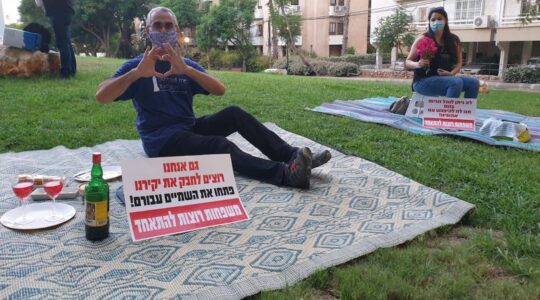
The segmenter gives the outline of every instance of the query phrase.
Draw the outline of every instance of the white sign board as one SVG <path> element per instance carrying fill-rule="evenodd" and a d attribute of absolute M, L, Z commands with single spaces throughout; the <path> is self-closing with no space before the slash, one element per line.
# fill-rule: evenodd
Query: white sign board
<path fill-rule="evenodd" d="M 414 93 L 406 113 L 407 116 L 422 118 L 424 127 L 428 128 L 451 129 L 456 130 L 475 131 L 476 123 L 475 115 L 476 111 L 477 99 L 468 99 L 441 97 L 424 96 L 418 93 Z"/>
<path fill-rule="evenodd" d="M 138 241 L 160 236 L 169 235 L 219 225 L 243 221 L 249 218 L 239 197 L 229 154 L 189 156 L 135 159 L 122 161 L 123 187 L 127 214 L 133 241 Z"/>

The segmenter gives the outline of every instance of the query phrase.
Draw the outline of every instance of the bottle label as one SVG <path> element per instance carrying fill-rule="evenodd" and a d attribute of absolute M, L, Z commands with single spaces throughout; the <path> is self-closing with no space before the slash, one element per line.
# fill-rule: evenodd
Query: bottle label
<path fill-rule="evenodd" d="M 107 201 L 92 202 L 86 201 L 86 225 L 93 227 L 98 227 L 106 225 L 108 221 L 108 212 Z"/>

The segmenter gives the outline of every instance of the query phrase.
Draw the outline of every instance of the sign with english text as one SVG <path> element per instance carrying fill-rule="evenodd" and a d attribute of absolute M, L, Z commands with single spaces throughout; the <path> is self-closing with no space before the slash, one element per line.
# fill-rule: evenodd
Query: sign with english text
<path fill-rule="evenodd" d="M 184 156 L 175 157 L 145 158 L 127 160 L 121 162 L 124 194 L 127 215 L 133 241 L 137 241 L 195 230 L 208 227 L 244 221 L 250 219 L 239 197 L 229 154 L 218 154 L 216 155 Z"/>
<path fill-rule="evenodd" d="M 414 93 L 406 113 L 407 116 L 422 118 L 423 127 L 428 128 L 450 129 L 454 130 L 475 131 L 476 127 L 476 120 L 475 116 L 477 99 L 468 99 L 441 97 L 424 96 L 418 93 Z"/>

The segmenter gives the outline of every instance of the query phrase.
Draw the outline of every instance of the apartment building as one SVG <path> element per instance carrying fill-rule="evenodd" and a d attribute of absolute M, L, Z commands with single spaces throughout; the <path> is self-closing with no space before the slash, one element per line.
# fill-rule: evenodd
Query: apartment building
<path fill-rule="evenodd" d="M 4 20 L 4 14 L 2 5 L 2 1 L 0 1 L 0 42 L 4 41 L 3 40 L 4 28 L 5 27 Z"/>
<path fill-rule="evenodd" d="M 429 0 L 377 0 L 372 2 L 371 6 L 370 42 L 376 46 L 376 42 L 373 33 L 380 18 L 391 15 L 397 6 L 403 6 L 410 12 L 414 20 L 413 26 L 419 34 L 425 31 L 428 25 L 427 15 L 430 7 L 443 6 L 448 11 L 450 30 L 461 38 L 464 55 L 464 64 L 483 63 L 492 63 L 498 66 L 498 74 L 502 75 L 507 66 L 517 64 L 525 64 L 530 57 L 540 57 L 540 18 L 533 19 L 528 25 L 523 25 L 520 20 L 520 15 L 526 12 L 527 5 L 523 5 L 525 1 L 531 3 L 536 0 L 448 0 L 443 1 Z"/>
<path fill-rule="evenodd" d="M 340 55 L 343 47 L 344 22 L 347 0 L 294 0 L 286 11 L 302 16 L 302 35 L 297 37 L 296 46 L 308 52 L 317 54 L 319 56 L 329 56 Z M 368 44 L 369 8 L 370 0 L 350 0 L 348 35 L 348 47 L 353 47 L 358 54 L 366 53 Z M 254 13 L 254 22 L 252 27 L 253 45 L 264 55 L 270 55 L 272 34 L 270 18 L 270 11 L 268 5 L 268 0 L 258 0 Z M 280 48 L 279 55 L 285 55 L 285 41 L 279 39 L 278 44 Z M 211 4 L 219 4 L 219 0 L 213 0 Z"/>

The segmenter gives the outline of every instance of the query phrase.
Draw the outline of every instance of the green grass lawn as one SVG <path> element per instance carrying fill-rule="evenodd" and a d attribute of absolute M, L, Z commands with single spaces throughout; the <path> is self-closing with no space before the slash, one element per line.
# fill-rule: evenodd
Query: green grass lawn
<path fill-rule="evenodd" d="M 389 127 L 304 111 L 304 107 L 311 107 L 337 99 L 357 99 L 375 96 L 394 96 L 411 95 L 410 86 L 404 85 L 318 78 L 214 72 L 228 86 L 225 97 L 196 97 L 195 110 L 198 115 L 213 113 L 231 104 L 239 105 L 264 122 L 271 121 L 284 128 L 346 153 L 362 157 L 429 186 L 476 205 L 475 215 L 466 217 L 461 227 L 444 228 L 428 233 L 403 246 L 381 250 L 343 265 L 319 271 L 304 281 L 279 291 L 267 292 L 252 297 L 266 299 L 333 299 L 441 299 L 469 298 L 490 299 L 540 299 L 540 154 L 512 149 L 497 148 L 469 140 L 446 137 L 414 135 Z M 103 106 L 97 104 L 94 97 L 97 85 L 112 74 L 122 61 L 111 59 L 79 58 L 79 73 L 75 79 L 67 80 L 45 77 L 28 79 L 0 78 L 0 152 L 46 149 L 59 145 L 73 148 L 93 145 L 115 139 L 136 139 L 135 114 L 130 101 Z M 492 91 L 489 95 L 480 95 L 479 108 L 501 109 L 533 116 L 540 116 L 540 94 L 517 92 Z"/>

